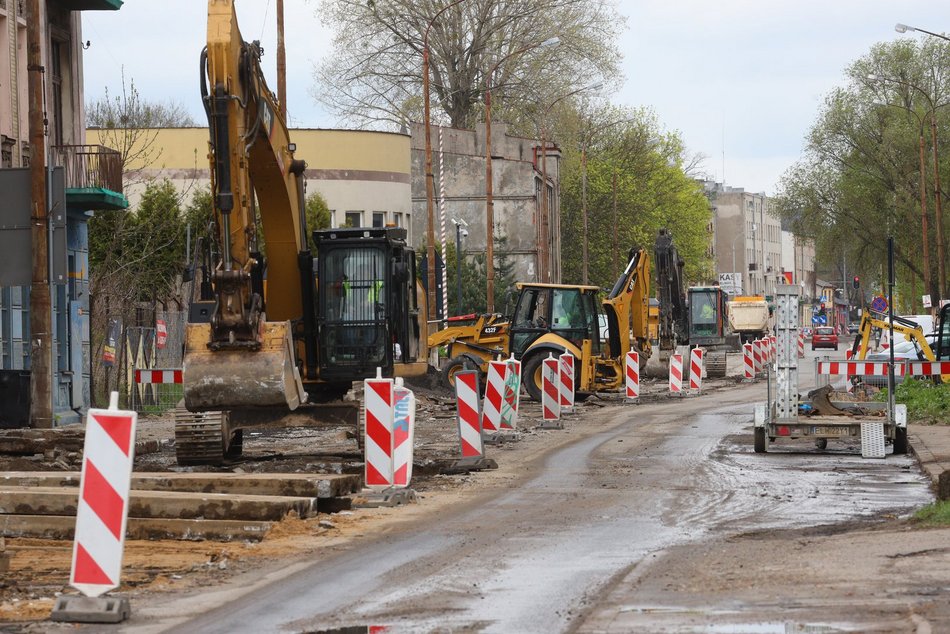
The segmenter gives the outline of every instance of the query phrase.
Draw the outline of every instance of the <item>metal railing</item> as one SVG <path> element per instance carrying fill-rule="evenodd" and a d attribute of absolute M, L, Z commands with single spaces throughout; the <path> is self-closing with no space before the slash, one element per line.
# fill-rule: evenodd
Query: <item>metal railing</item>
<path fill-rule="evenodd" d="M 104 188 L 120 194 L 123 193 L 122 168 L 121 152 L 101 145 L 64 145 L 51 147 L 53 165 L 65 167 L 66 188 Z"/>

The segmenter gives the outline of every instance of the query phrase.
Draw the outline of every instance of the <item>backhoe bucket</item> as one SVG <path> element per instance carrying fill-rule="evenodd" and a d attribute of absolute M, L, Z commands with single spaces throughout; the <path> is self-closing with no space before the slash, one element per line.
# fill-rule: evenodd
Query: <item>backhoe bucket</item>
<path fill-rule="evenodd" d="M 210 337 L 210 324 L 196 323 L 187 325 L 183 375 L 185 407 L 191 412 L 272 407 L 285 407 L 292 411 L 307 400 L 294 359 L 289 322 L 265 322 L 262 329 L 262 346 L 256 351 L 233 349 L 213 351 L 208 348 Z"/>

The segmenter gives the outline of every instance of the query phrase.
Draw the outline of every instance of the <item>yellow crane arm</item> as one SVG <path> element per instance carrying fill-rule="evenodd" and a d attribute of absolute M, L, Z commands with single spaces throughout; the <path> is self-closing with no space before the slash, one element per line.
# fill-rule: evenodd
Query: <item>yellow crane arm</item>
<path fill-rule="evenodd" d="M 608 322 L 610 357 L 622 359 L 630 349 L 631 335 L 636 341 L 644 363 L 651 353 L 651 346 L 649 338 L 649 301 L 650 259 L 645 250 L 631 249 L 626 268 L 602 303 Z"/>

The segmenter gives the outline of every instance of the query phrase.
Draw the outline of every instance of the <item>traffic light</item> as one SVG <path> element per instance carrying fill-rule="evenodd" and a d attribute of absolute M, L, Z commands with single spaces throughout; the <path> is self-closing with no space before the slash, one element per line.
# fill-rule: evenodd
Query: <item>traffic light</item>
<path fill-rule="evenodd" d="M 860 283 L 859 276 L 854 276 L 852 282 L 852 286 L 854 289 L 858 289 L 860 287 Z"/>

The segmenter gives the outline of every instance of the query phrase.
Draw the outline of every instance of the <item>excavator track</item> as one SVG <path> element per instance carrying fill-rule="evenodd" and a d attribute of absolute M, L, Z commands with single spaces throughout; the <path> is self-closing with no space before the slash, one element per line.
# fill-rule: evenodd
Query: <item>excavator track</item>
<path fill-rule="evenodd" d="M 228 411 L 191 412 L 183 408 L 176 408 L 174 415 L 175 420 L 176 458 L 179 465 L 219 465 L 227 459 L 240 456 L 242 449 L 242 430 L 238 429 L 232 433 Z"/>
<path fill-rule="evenodd" d="M 707 352 L 705 361 L 707 376 L 711 378 L 721 378 L 726 376 L 727 362 L 726 364 L 727 354 L 723 351 L 711 351 Z"/>

